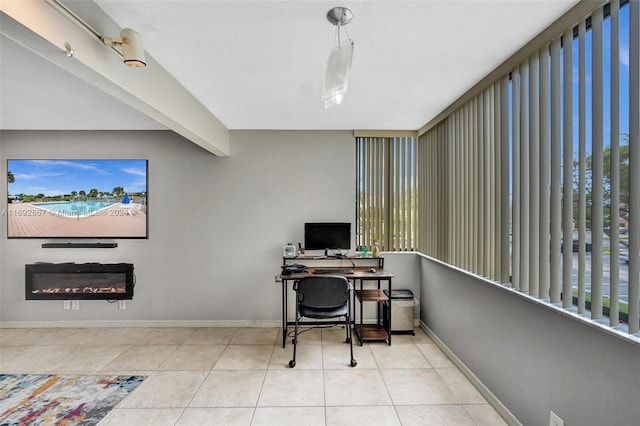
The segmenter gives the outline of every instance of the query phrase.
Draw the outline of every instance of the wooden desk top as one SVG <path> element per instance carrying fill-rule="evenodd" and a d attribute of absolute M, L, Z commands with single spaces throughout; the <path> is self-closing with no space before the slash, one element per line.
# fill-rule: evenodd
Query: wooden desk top
<path fill-rule="evenodd" d="M 370 272 L 371 267 L 336 267 L 336 269 L 352 269 L 354 273 L 346 274 L 334 274 L 343 276 L 348 279 L 377 280 L 377 279 L 388 280 L 395 276 L 390 272 L 380 268 L 375 268 L 376 272 Z M 297 280 L 309 276 L 315 276 L 332 275 L 330 274 L 320 274 L 314 275 L 313 272 L 315 268 L 309 267 L 305 272 L 285 275 L 280 274 L 280 279 L 285 280 Z M 319 267 L 319 269 L 332 269 L 329 267 L 323 267 Z"/>

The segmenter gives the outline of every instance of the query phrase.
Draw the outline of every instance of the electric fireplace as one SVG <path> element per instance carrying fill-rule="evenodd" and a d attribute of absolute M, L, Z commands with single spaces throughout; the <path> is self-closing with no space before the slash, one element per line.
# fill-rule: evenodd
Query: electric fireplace
<path fill-rule="evenodd" d="M 71 300 L 75 299 L 114 300 L 132 299 L 135 280 L 133 264 L 123 263 L 111 264 L 89 263 L 80 264 L 70 263 L 54 264 L 50 263 L 25 264 L 25 300 Z"/>

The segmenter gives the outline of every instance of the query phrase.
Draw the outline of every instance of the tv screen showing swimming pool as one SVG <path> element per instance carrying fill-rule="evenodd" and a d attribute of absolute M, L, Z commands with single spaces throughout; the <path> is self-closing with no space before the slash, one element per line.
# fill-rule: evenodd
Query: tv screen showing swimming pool
<path fill-rule="evenodd" d="M 141 159 L 8 159 L 7 164 L 7 208 L 5 212 L 7 219 L 7 233 L 9 238 L 148 238 L 148 160 Z"/>

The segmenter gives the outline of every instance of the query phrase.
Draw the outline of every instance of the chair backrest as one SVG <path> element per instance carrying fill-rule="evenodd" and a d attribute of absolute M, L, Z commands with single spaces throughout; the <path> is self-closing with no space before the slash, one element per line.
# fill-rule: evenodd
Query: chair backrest
<path fill-rule="evenodd" d="M 308 276 L 303 278 L 297 282 L 297 295 L 299 304 L 310 308 L 321 309 L 326 309 L 344 306 L 349 301 L 349 295 L 350 283 L 344 276 L 324 275 L 322 276 Z"/>

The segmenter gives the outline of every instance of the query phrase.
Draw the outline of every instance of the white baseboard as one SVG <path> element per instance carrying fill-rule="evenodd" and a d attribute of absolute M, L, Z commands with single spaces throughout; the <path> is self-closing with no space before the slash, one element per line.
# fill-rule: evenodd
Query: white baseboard
<path fill-rule="evenodd" d="M 206 327 L 281 327 L 281 321 L 259 321 L 237 320 L 93 320 L 83 320 L 79 321 L 0 321 L 0 328 L 104 328 L 108 327 L 115 328 L 121 328 L 128 327 L 132 328 L 145 327 L 153 328 L 168 327 L 189 327 L 193 328 Z"/>
<path fill-rule="evenodd" d="M 446 345 L 424 322 L 420 321 L 420 326 L 431 339 L 463 374 L 485 398 L 488 402 L 509 425 L 516 426 L 523 426 L 518 420 L 490 390 L 480 380 Z"/>
<path fill-rule="evenodd" d="M 148 328 L 173 327 L 177 328 L 184 327 L 190 327 L 194 328 L 205 327 L 274 327 L 278 328 L 282 327 L 281 321 L 261 321 L 239 320 L 83 320 L 75 321 L 71 320 L 49 321 L 44 321 L 30 320 L 28 321 L 0 321 L 0 329 L 5 328 L 109 328 L 123 328 L 127 327 L 136 328 L 150 327 Z M 365 324 L 374 324 L 378 321 L 374 319 L 367 319 L 362 322 Z M 415 326 L 421 326 L 420 321 L 414 320 Z"/>
<path fill-rule="evenodd" d="M 150 328 L 171 327 L 179 328 L 184 327 L 198 328 L 203 327 L 274 327 L 278 328 L 282 327 L 281 321 L 259 321 L 237 320 L 86 320 L 74 321 L 70 320 L 52 321 L 29 321 L 0 321 L 0 329 L 5 328 L 116 328 L 141 328 L 146 327 Z M 365 324 L 374 324 L 378 322 L 374 319 L 367 319 L 362 322 Z M 415 319 L 414 326 L 421 326 L 420 320 Z"/>

